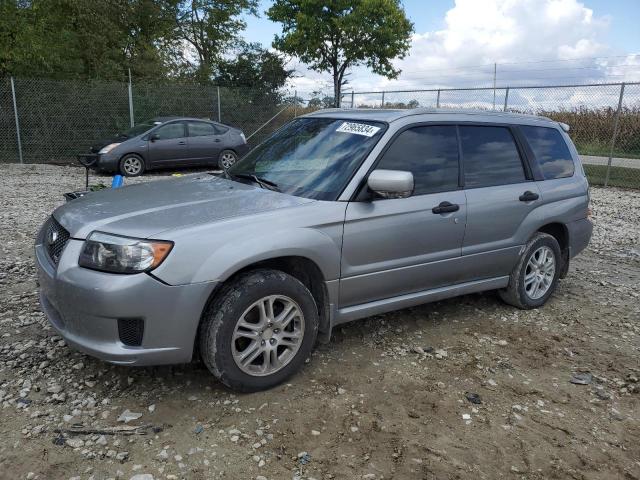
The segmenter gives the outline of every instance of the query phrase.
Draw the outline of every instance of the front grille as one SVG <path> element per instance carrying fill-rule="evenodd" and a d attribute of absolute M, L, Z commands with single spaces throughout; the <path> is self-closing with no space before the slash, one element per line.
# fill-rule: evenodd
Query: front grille
<path fill-rule="evenodd" d="M 50 258 L 54 265 L 57 265 L 60 257 L 70 237 L 69 232 L 65 229 L 52 217 L 49 218 L 44 234 L 43 243 Z"/>
<path fill-rule="evenodd" d="M 131 346 L 141 346 L 144 330 L 144 321 L 141 319 L 123 319 L 121 317 L 118 321 L 118 327 L 119 339 L 124 345 Z"/>

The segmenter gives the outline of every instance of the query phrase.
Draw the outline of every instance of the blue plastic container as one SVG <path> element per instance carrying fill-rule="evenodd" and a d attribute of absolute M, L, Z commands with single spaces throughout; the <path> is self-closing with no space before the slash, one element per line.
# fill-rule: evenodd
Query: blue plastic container
<path fill-rule="evenodd" d="M 116 174 L 113 178 L 111 188 L 119 188 L 123 185 L 124 181 L 124 177 L 121 175 L 120 174 Z"/>

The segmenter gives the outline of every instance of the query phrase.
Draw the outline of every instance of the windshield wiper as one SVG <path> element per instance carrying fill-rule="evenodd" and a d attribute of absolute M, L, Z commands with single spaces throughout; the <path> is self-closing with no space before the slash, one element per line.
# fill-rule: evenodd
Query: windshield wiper
<path fill-rule="evenodd" d="M 241 173 L 231 173 L 227 171 L 227 175 L 231 177 L 241 178 L 250 180 L 257 184 L 262 188 L 267 189 L 274 191 L 280 192 L 278 185 L 274 182 L 270 180 L 259 177 L 253 174 Z"/>

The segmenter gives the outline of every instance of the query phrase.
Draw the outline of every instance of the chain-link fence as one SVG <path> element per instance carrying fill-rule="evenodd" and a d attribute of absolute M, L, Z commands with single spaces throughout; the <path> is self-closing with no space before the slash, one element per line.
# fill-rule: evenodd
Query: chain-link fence
<path fill-rule="evenodd" d="M 77 153 L 86 152 L 94 141 L 111 137 L 135 123 L 158 116 L 176 115 L 213 119 L 242 129 L 252 145 L 260 142 L 282 125 L 296 116 L 320 107 L 312 101 L 308 103 L 296 95 L 288 97 L 278 92 L 266 92 L 258 89 L 175 83 L 79 81 L 17 78 L 0 79 L 0 162 L 50 163 L 71 162 Z M 372 92 L 349 92 L 342 95 L 342 108 L 413 108 L 422 107 L 467 108 L 508 111 L 543 115 L 570 125 L 570 134 L 580 153 L 591 183 L 640 188 L 640 83 L 612 84 L 449 89 Z"/>
<path fill-rule="evenodd" d="M 591 183 L 636 188 L 640 188 L 640 83 L 610 84 L 484 88 L 412 90 L 408 91 L 349 92 L 342 95 L 342 108 L 466 108 L 507 111 L 542 115 L 567 124 L 571 127 L 569 133 L 580 154 Z"/>
<path fill-rule="evenodd" d="M 136 123 L 159 116 L 184 116 L 213 119 L 242 129 L 252 145 L 258 143 L 284 123 L 294 117 L 297 106 L 278 92 L 266 92 L 258 89 L 221 87 L 194 84 L 135 82 L 131 84 L 118 82 L 57 80 L 16 78 L 0 80 L 0 162 L 49 163 L 71 163 L 77 154 L 87 152 L 94 142 L 112 137 Z"/>

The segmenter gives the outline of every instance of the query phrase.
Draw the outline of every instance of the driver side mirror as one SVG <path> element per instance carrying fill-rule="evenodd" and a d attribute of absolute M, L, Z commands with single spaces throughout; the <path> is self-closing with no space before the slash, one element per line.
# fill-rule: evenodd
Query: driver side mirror
<path fill-rule="evenodd" d="M 158 133 L 154 133 L 150 135 L 149 139 L 152 143 L 153 142 L 160 139 L 160 137 Z"/>
<path fill-rule="evenodd" d="M 377 169 L 370 174 L 367 181 L 368 187 L 374 193 L 383 198 L 406 198 L 412 195 L 414 188 L 414 181 L 413 174 L 407 171 L 393 170 Z"/>

